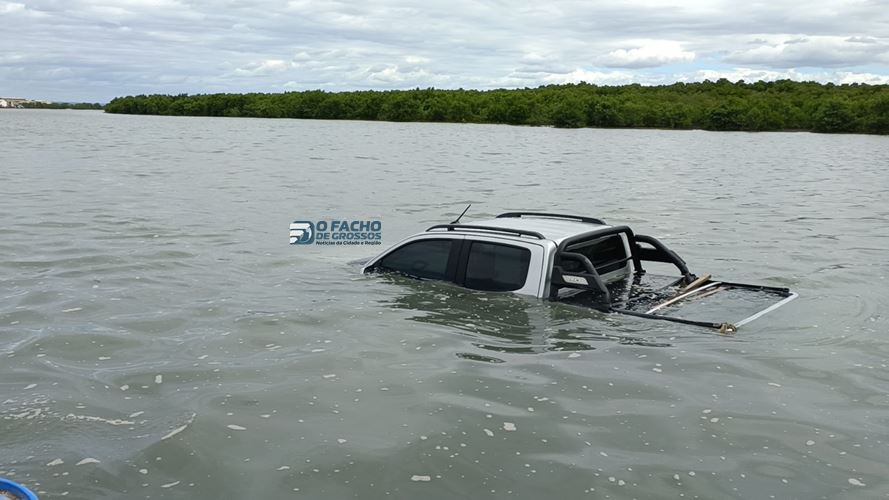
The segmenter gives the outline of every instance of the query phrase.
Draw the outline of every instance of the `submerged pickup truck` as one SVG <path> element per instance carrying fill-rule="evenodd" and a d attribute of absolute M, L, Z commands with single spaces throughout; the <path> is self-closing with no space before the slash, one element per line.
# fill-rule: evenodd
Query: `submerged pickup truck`
<path fill-rule="evenodd" d="M 398 243 L 365 263 L 361 272 L 393 272 L 421 279 L 448 281 L 469 289 L 523 294 L 545 299 L 580 304 L 600 310 L 719 329 L 722 333 L 729 333 L 796 298 L 796 294 L 785 288 L 718 281 L 708 275 L 699 277 L 690 272 L 684 260 L 657 239 L 636 233 L 624 225 L 612 226 L 597 218 L 560 214 L 532 212 L 508 212 L 489 220 L 435 225 Z M 724 310 L 726 300 L 737 303 L 747 309 L 743 318 L 733 322 L 691 319 L 685 310 L 691 305 L 691 313 L 712 313 L 714 303 Z M 647 262 L 665 263 L 675 268 L 678 276 L 649 275 L 642 265 Z"/>

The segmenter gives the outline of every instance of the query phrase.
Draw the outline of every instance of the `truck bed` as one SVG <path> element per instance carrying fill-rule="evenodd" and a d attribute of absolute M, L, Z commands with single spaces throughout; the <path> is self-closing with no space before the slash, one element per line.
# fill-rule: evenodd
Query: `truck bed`
<path fill-rule="evenodd" d="M 794 299 L 797 295 L 784 288 L 726 282 L 704 278 L 695 289 L 688 289 L 680 277 L 646 274 L 640 277 L 636 276 L 607 285 L 611 296 L 611 304 L 602 304 L 603 294 L 588 290 L 568 294 L 557 299 L 562 302 L 615 312 L 716 328 L 729 333 Z"/>

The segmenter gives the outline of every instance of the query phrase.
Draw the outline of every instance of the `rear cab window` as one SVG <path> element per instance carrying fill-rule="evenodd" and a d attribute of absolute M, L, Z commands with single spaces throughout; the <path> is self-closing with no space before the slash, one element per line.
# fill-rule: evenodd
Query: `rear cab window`
<path fill-rule="evenodd" d="M 468 248 L 466 255 L 466 262 L 463 286 L 471 289 L 489 291 L 514 291 L 523 288 L 527 280 L 529 267 L 531 259 L 531 251 L 527 248 L 511 245 L 478 241 L 466 240 L 465 244 Z"/>

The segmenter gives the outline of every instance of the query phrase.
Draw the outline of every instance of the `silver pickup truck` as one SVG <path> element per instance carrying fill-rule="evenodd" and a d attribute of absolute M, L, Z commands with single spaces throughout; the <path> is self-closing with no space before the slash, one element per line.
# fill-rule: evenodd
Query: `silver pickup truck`
<path fill-rule="evenodd" d="M 794 299 L 798 295 L 785 288 L 716 281 L 708 275 L 699 278 L 690 272 L 684 260 L 655 238 L 634 233 L 628 226 L 610 226 L 598 218 L 535 212 L 508 212 L 489 220 L 435 225 L 398 243 L 365 263 L 361 272 L 394 272 L 421 279 L 448 281 L 469 289 L 524 294 L 546 299 L 577 303 L 605 311 L 708 327 L 729 333 Z M 735 322 L 691 320 L 681 309 L 692 304 L 691 310 L 710 312 L 718 297 L 741 303 L 748 309 L 744 318 Z M 657 262 L 672 265 L 679 273 L 673 276 L 647 275 L 643 262 Z"/>

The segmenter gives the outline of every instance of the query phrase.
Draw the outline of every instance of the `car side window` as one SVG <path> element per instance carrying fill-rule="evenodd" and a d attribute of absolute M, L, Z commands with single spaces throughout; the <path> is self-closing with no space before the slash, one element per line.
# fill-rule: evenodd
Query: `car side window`
<path fill-rule="evenodd" d="M 454 240 L 450 239 L 424 239 L 399 247 L 381 259 L 376 267 L 383 270 L 393 271 L 419 278 L 441 280 L 446 279 L 449 258 Z"/>
<path fill-rule="evenodd" d="M 465 287 L 478 290 L 495 291 L 511 291 L 520 289 L 524 286 L 527 276 L 531 255 L 530 249 L 515 246 L 481 242 L 472 242 L 469 250 L 464 283 Z"/>

